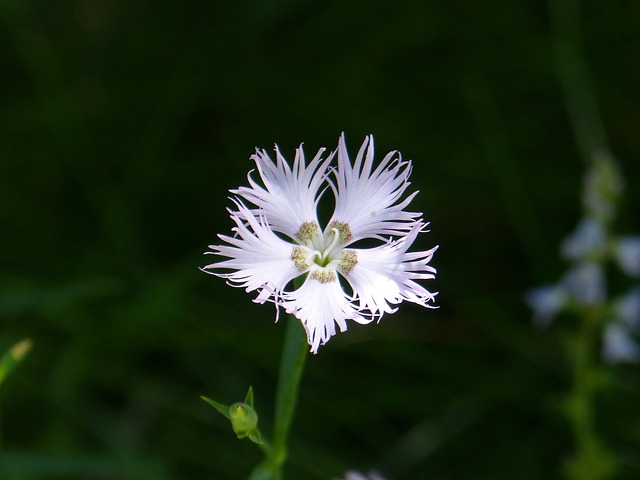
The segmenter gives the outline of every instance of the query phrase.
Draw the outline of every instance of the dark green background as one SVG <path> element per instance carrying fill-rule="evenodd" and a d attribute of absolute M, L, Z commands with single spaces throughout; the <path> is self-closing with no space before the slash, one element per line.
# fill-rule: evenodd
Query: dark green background
<path fill-rule="evenodd" d="M 574 139 L 556 69 L 548 4 L 538 1 L 269 1 L 151 2 L 115 0 L 40 1 L 0 0 L 0 351 L 26 336 L 34 341 L 32 353 L 1 389 L 4 479 L 186 479 L 244 479 L 261 455 L 248 441 L 236 441 L 227 422 L 197 397 L 203 393 L 227 404 L 241 399 L 252 383 L 264 428 L 268 433 L 284 322 L 275 325 L 272 306 L 252 304 L 251 296 L 199 271 L 206 246 L 230 230 L 228 190 L 245 183 L 253 149 L 278 144 L 289 157 L 302 140 L 309 155 L 322 145 L 333 149 L 342 130 L 354 155 L 366 133 L 374 133 L 378 156 L 396 148 L 414 161 L 413 186 L 421 191 L 412 206 L 430 220 L 432 232 L 419 239 L 416 249 L 441 245 L 433 261 L 440 274 L 425 286 L 440 293 L 436 312 L 407 305 L 377 326 L 353 325 L 308 360 L 292 437 L 288 479 L 329 479 L 351 468 L 377 468 L 391 479 L 557 479 L 575 444 L 560 406 L 571 380 L 557 332 L 533 329 L 522 295 L 533 286 L 557 280 L 565 267 L 558 256 L 558 244 L 579 220 L 582 161 Z M 640 1 L 587 1 L 580 14 L 587 66 L 613 152 L 620 159 L 628 187 L 616 227 L 621 233 L 640 232 Z M 599 400 L 598 429 L 620 461 L 620 479 L 640 477 L 640 379 L 637 365 L 612 369 L 611 383 Z"/>

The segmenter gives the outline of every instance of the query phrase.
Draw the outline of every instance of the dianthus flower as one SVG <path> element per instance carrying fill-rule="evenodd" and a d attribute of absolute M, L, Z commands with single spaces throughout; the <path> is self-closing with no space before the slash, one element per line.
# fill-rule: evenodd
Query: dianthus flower
<path fill-rule="evenodd" d="M 415 281 L 434 278 L 436 271 L 429 263 L 437 247 L 424 251 L 408 252 L 409 248 L 426 226 L 421 213 L 404 211 L 417 192 L 401 199 L 408 186 L 412 165 L 397 152 L 391 151 L 375 166 L 373 136 L 366 137 L 354 161 L 350 161 L 343 134 L 336 150 L 325 159 L 323 147 L 308 164 L 301 146 L 297 149 L 293 166 L 288 163 L 275 145 L 276 162 L 264 150 L 258 149 L 252 157 L 261 181 L 248 175 L 249 186 L 231 190 L 235 209 L 228 209 L 234 223 L 233 236 L 217 235 L 226 244 L 209 246 L 207 253 L 228 258 L 203 267 L 203 271 L 226 279 L 230 285 L 257 292 L 256 303 L 272 302 L 300 320 L 305 329 L 313 354 L 336 333 L 336 324 L 341 331 L 347 330 L 347 319 L 364 324 L 380 319 L 385 313 L 393 313 L 403 300 L 429 308 L 436 296 Z M 323 229 L 318 218 L 318 203 L 330 191 L 334 198 L 333 214 Z M 371 247 L 357 246 L 362 239 L 375 244 Z M 331 164 L 337 156 L 337 167 Z M 219 270 L 232 270 L 224 274 Z"/>

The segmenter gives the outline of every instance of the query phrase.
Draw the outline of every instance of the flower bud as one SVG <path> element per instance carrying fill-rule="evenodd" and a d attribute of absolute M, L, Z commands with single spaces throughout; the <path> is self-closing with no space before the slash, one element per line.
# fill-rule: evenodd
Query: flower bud
<path fill-rule="evenodd" d="M 247 436 L 251 437 L 253 433 L 257 431 L 258 416 L 255 410 L 248 404 L 240 402 L 233 404 L 229 407 L 229 418 L 231 422 L 233 430 L 237 434 L 238 438 L 243 438 Z"/>
<path fill-rule="evenodd" d="M 2 384 L 29 352 L 32 346 L 32 341 L 29 339 L 25 339 L 15 344 L 6 352 L 0 357 L 0 385 Z"/>

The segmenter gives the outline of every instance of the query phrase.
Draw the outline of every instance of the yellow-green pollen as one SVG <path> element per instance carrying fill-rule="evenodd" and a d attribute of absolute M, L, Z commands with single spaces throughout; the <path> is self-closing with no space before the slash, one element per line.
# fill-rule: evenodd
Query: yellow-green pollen
<path fill-rule="evenodd" d="M 293 248 L 291 255 L 291 259 L 298 270 L 302 271 L 306 270 L 309 266 L 307 261 L 307 257 L 304 250 L 300 247 L 297 246 Z"/>
<path fill-rule="evenodd" d="M 339 243 L 344 244 L 348 242 L 352 239 L 352 236 L 349 225 L 347 223 L 338 221 L 333 221 L 329 226 L 329 228 L 332 232 L 335 228 L 339 233 Z"/>
<path fill-rule="evenodd" d="M 311 271 L 310 276 L 312 279 L 316 280 L 321 283 L 329 283 L 337 280 L 336 274 L 333 269 L 315 269 Z"/>
<path fill-rule="evenodd" d="M 357 257 L 357 253 L 353 250 L 345 250 L 342 254 L 341 262 L 340 263 L 341 273 L 344 275 L 348 275 L 358 262 Z"/>
<path fill-rule="evenodd" d="M 320 235 L 320 229 L 317 223 L 309 221 L 305 221 L 302 225 L 298 231 L 295 235 L 297 239 L 301 241 L 301 243 L 306 244 L 311 244 L 312 240 L 318 235 Z"/>

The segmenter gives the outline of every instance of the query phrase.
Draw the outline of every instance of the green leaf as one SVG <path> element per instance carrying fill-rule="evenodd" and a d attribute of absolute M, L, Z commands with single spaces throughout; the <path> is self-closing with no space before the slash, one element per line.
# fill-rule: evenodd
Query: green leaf
<path fill-rule="evenodd" d="M 253 396 L 252 386 L 251 385 L 248 389 L 244 402 L 246 404 L 253 408 L 254 405 Z"/>
<path fill-rule="evenodd" d="M 219 403 L 205 396 L 200 396 L 201 399 L 207 403 L 212 406 L 228 419 L 230 420 L 229 409 L 229 407 L 225 405 Z"/>
<path fill-rule="evenodd" d="M 248 438 L 253 442 L 259 445 L 265 445 L 265 443 L 262 438 L 260 431 L 256 428 L 256 429 L 252 431 L 248 434 Z"/>

